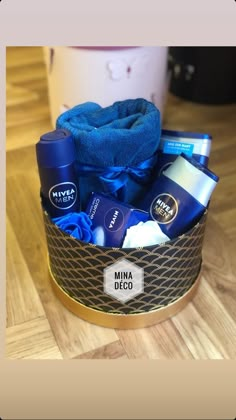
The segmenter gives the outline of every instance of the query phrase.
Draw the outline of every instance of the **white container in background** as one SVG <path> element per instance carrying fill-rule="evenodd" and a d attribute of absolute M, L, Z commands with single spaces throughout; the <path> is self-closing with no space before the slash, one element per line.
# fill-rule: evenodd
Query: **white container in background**
<path fill-rule="evenodd" d="M 44 52 L 47 69 L 49 97 L 52 123 L 54 127 L 57 116 L 67 109 L 84 102 L 90 101 L 95 102 L 103 106 L 108 106 L 119 100 L 141 98 L 154 102 L 162 114 L 163 111 L 168 82 L 167 67 L 168 47 L 44 47 Z"/>

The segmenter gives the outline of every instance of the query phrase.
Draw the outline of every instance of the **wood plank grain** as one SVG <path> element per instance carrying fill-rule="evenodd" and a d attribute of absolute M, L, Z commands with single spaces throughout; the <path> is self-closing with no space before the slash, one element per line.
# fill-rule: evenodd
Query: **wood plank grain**
<path fill-rule="evenodd" d="M 236 176 L 233 169 L 233 173 L 232 174 L 225 176 L 221 178 L 219 183 L 217 186 L 217 192 L 218 193 L 213 196 L 211 201 L 210 208 L 212 210 L 212 214 L 216 213 L 215 212 L 219 213 L 221 211 L 223 212 L 228 209 L 235 210 L 236 199 L 236 195 L 235 180 Z"/>
<path fill-rule="evenodd" d="M 212 144 L 213 144 L 212 148 L 210 164 L 212 169 L 217 173 L 221 181 L 221 177 L 226 177 L 230 175 L 235 175 L 236 171 L 235 165 L 236 153 L 236 134 L 231 136 L 231 141 L 227 141 L 227 139 L 223 138 L 216 144 L 222 145 L 218 149 L 214 147 L 214 138 Z M 225 141 L 224 147 L 222 146 Z"/>
<path fill-rule="evenodd" d="M 35 149 L 35 144 L 38 138 L 40 129 L 36 131 L 36 138 L 34 139 L 34 143 L 33 147 L 27 147 L 14 149 L 11 153 L 7 153 L 6 158 L 6 169 L 7 175 L 6 177 L 8 181 L 12 176 L 15 177 L 16 184 L 18 184 L 17 180 L 18 174 L 24 175 L 28 185 L 28 179 L 29 177 L 29 182 L 33 182 L 35 191 L 34 192 L 34 197 L 38 197 L 39 193 L 40 184 L 39 183 L 39 177 L 37 169 L 37 163 Z M 7 205 L 10 204 L 10 200 L 11 198 L 8 193 L 8 188 L 7 191 Z M 25 139 L 28 137 L 24 135 L 24 132 L 22 132 L 22 142 L 24 143 Z M 17 136 L 15 133 L 15 139 Z"/>
<path fill-rule="evenodd" d="M 45 104 L 48 103 L 48 83 L 46 77 L 44 78 L 37 79 L 22 81 L 20 84 L 21 87 L 25 89 L 31 90 L 37 93 L 39 97 L 40 98 L 44 100 Z"/>
<path fill-rule="evenodd" d="M 220 299 L 227 311 L 234 321 L 236 326 L 236 260 L 235 255 L 236 245 L 236 241 L 231 241 L 225 233 L 225 231 L 215 221 L 213 217 L 208 217 L 207 226 L 205 236 L 203 251 L 204 271 L 204 275 L 207 281 L 211 286 L 215 293 Z M 231 224 L 235 226 L 234 221 L 229 220 L 229 229 Z M 220 318 L 222 319 L 223 315 L 221 314 Z"/>
<path fill-rule="evenodd" d="M 226 309 L 211 287 L 209 285 L 203 275 L 201 279 L 199 290 L 192 303 L 189 304 L 185 309 L 172 319 L 173 322 L 183 338 L 185 342 L 195 359 L 234 359 L 236 356 L 236 344 L 235 323 L 228 313 Z M 222 313 L 224 313 L 224 318 L 222 323 Z"/>
<path fill-rule="evenodd" d="M 11 359 L 63 359 L 56 343 L 47 319 L 43 317 L 28 321 L 18 325 L 7 328 L 6 335 L 6 356 Z"/>
<path fill-rule="evenodd" d="M 82 354 L 75 358 L 80 359 L 128 359 L 128 357 L 120 341 L 117 341 L 101 347 L 89 352 Z"/>
<path fill-rule="evenodd" d="M 38 79 L 45 79 L 46 74 L 46 70 L 44 62 L 40 62 L 34 62 L 30 64 L 25 65 L 21 65 L 17 67 L 11 67 L 13 66 L 8 67 L 7 74 L 7 82 L 13 84 L 21 83 L 22 82 L 26 82 Z"/>
<path fill-rule="evenodd" d="M 151 359 L 173 359 L 177 360 L 186 359 L 192 359 L 193 357 L 190 351 L 186 345 L 178 330 L 174 325 L 170 319 L 152 327 L 135 330 L 117 330 L 117 334 L 129 358 L 142 359 L 150 358 Z"/>
<path fill-rule="evenodd" d="M 51 131 L 53 128 L 49 119 L 49 117 L 45 117 L 47 118 L 38 121 L 28 122 L 30 123 L 18 126 L 17 131 L 15 126 L 8 127 L 7 132 L 7 139 L 6 150 L 11 151 L 32 145 L 33 147 L 39 140 L 40 136 L 44 133 Z"/>
<path fill-rule="evenodd" d="M 6 50 L 6 67 L 8 71 L 11 68 L 27 66 L 33 64 L 37 64 L 37 63 L 41 65 L 43 60 L 43 49 L 40 47 L 7 47 Z"/>
<path fill-rule="evenodd" d="M 35 102 L 33 101 L 25 103 L 23 107 L 12 106 L 7 109 L 6 118 L 6 127 L 18 127 L 27 124 L 44 120 L 49 117 L 49 109 L 47 104 L 41 99 L 37 101 L 37 106 L 34 106 Z"/>
<path fill-rule="evenodd" d="M 28 102 L 34 101 L 38 101 L 39 97 L 37 93 L 29 89 L 26 89 L 21 87 L 17 87 L 11 84 L 8 84 L 6 88 L 6 99 L 7 97 L 6 103 L 7 107 L 15 106 L 19 106 Z"/>
<path fill-rule="evenodd" d="M 13 326 L 39 317 L 45 315 L 42 305 L 25 261 L 18 242 L 15 236 L 12 225 L 7 218 L 7 279 L 6 295 L 7 303 L 7 327 Z"/>
<path fill-rule="evenodd" d="M 218 106 L 212 106 L 190 102 L 191 101 L 185 101 L 169 93 L 163 121 L 163 126 L 170 129 L 194 132 L 203 132 L 211 134 L 215 140 L 218 136 L 218 132 L 221 139 L 223 135 L 227 140 L 227 132 L 231 132 L 231 136 L 235 134 L 234 130 L 235 126 L 235 117 L 236 105 L 234 104 Z"/>
<path fill-rule="evenodd" d="M 229 222 L 236 220 L 236 208 L 232 207 L 233 208 L 227 208 L 227 206 L 225 210 L 216 209 L 214 212 L 214 218 L 217 222 L 218 226 L 224 231 L 224 234 L 226 234 L 228 238 L 227 240 L 230 240 L 230 242 L 236 239 L 236 224 Z M 236 249 L 236 248 L 233 248 L 233 244 L 231 248 Z"/>
<path fill-rule="evenodd" d="M 25 161 L 23 167 L 19 165 L 22 171 L 24 166 L 29 168 L 27 175 L 18 171 L 17 160 L 13 160 L 13 165 L 15 168 L 15 174 L 7 177 L 7 207 L 10 220 L 14 222 L 16 238 L 20 244 L 21 250 L 41 300 L 44 306 L 44 309 L 63 357 L 70 358 L 102 346 L 117 340 L 117 336 L 114 330 L 107 329 L 85 322 L 72 314 L 58 301 L 53 292 L 50 285 L 47 263 L 47 256 L 46 243 L 42 218 L 39 200 L 39 181 L 34 167 Z M 24 149 L 19 149 L 15 159 L 23 159 Z M 16 203 L 10 198 L 14 195 L 18 197 Z M 28 159 L 32 159 L 33 151 L 31 147 L 31 154 L 28 154 Z M 10 168 L 13 174 L 14 169 Z"/>

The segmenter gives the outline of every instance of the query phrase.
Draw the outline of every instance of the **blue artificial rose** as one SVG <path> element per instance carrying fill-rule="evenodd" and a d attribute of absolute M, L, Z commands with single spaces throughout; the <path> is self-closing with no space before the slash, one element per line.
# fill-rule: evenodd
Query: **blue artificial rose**
<path fill-rule="evenodd" d="M 73 213 L 69 213 L 64 216 L 53 218 L 52 221 L 62 230 L 69 234 L 75 238 L 85 242 L 93 243 L 92 221 L 86 213 L 82 212 L 78 213 L 74 212 Z"/>

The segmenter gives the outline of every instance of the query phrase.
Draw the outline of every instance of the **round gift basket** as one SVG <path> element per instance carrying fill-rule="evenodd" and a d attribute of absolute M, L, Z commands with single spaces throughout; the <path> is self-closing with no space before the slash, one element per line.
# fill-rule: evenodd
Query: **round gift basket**
<path fill-rule="evenodd" d="M 51 220 L 47 213 L 43 210 L 43 214 L 48 248 L 49 266 L 53 290 L 62 303 L 71 311 L 85 320 L 102 326 L 121 329 L 146 327 L 162 321 L 174 315 L 184 307 L 193 297 L 199 284 L 202 259 L 202 250 L 207 212 L 203 216 L 199 222 L 190 230 L 184 234 L 164 244 L 137 248 L 109 248 L 85 243 L 72 237 L 58 228 Z M 105 287 L 105 276 L 109 268 L 124 261 L 127 265 L 134 264 L 136 271 L 142 270 L 143 276 L 143 287 L 141 291 L 126 301 L 122 301 L 108 293 Z"/>

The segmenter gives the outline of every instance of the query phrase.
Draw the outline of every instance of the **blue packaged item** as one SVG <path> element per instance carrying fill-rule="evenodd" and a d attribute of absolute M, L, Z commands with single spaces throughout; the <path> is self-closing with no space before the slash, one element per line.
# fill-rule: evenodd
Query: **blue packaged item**
<path fill-rule="evenodd" d="M 219 179 L 214 173 L 194 159 L 184 154 L 180 154 L 168 169 L 162 173 L 153 185 L 151 189 L 144 199 L 140 207 L 149 212 L 152 219 L 158 223 L 161 229 L 168 237 L 172 239 L 184 233 L 195 225 L 199 220 L 207 208 L 211 195 Z"/>
<path fill-rule="evenodd" d="M 92 221 L 93 229 L 93 236 L 95 244 L 107 247 L 121 247 L 127 230 L 130 227 L 137 224 L 141 221 L 146 221 L 150 219 L 149 214 L 144 211 L 136 209 L 131 206 L 112 199 L 102 194 L 92 193 L 87 206 L 86 212 Z"/>
<path fill-rule="evenodd" d="M 157 151 L 160 139 L 160 113 L 154 104 L 142 98 L 114 102 L 114 104 L 104 108 L 96 103 L 88 102 L 73 107 L 59 116 L 56 124 L 58 128 L 68 129 L 72 134 L 76 144 L 77 172 L 80 191 L 81 210 L 85 209 L 89 196 L 92 191 L 106 194 L 115 199 L 136 205 L 136 201 L 141 197 L 152 180 L 152 172 L 157 160 Z"/>
<path fill-rule="evenodd" d="M 76 173 L 75 160 L 76 158 L 75 143 L 69 131 L 62 129 L 61 129 L 46 133 L 40 137 L 40 141 L 36 145 L 36 151 L 41 187 L 41 191 L 42 205 L 48 212 L 51 217 L 59 217 L 71 212 L 79 211 L 79 196 Z"/>
<path fill-rule="evenodd" d="M 204 166 L 208 166 L 209 156 L 210 154 L 212 137 L 208 134 L 195 133 L 189 132 L 167 130 L 163 129 L 161 135 L 158 151 L 157 174 L 159 175 L 166 169 L 175 161 L 176 157 L 182 153 L 190 157 L 192 157 Z"/>

